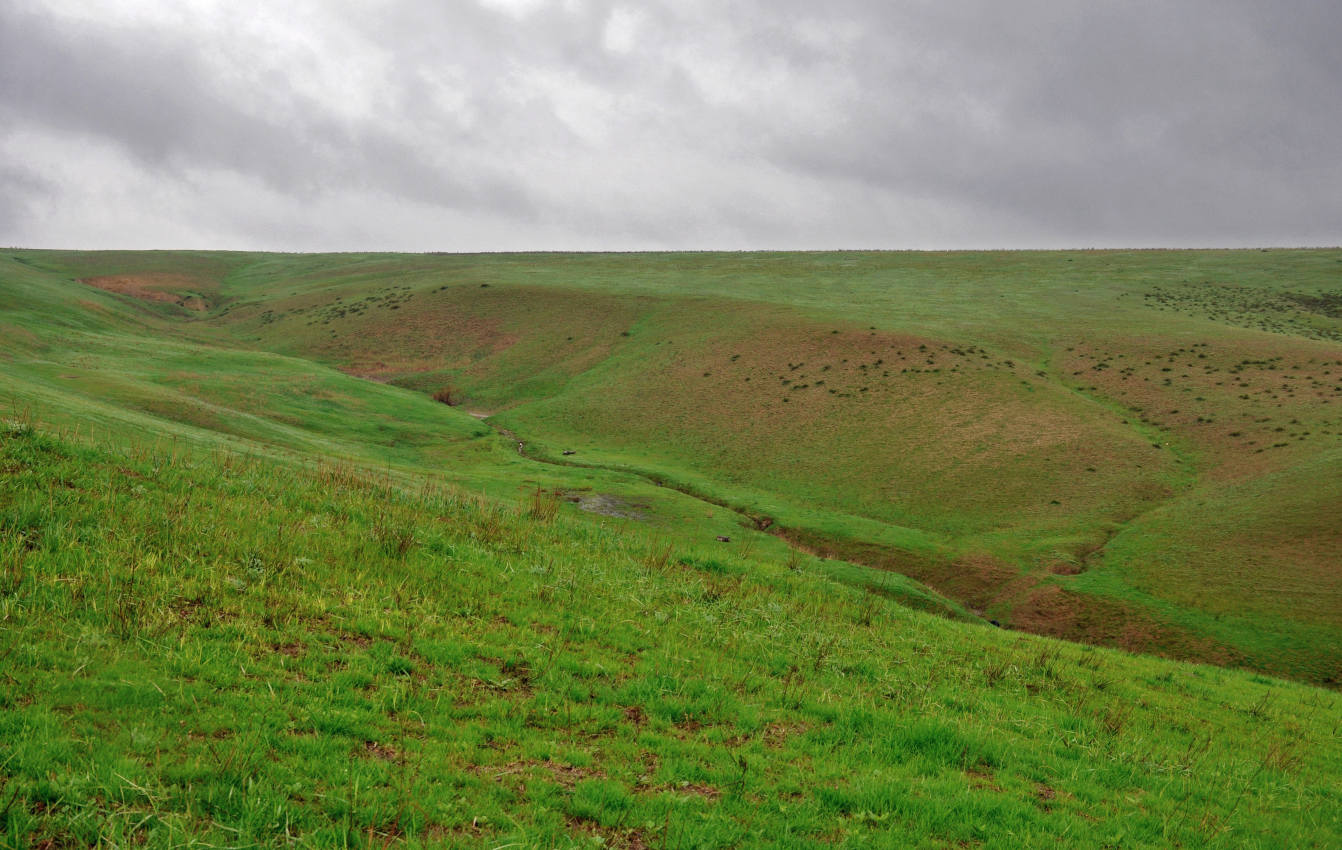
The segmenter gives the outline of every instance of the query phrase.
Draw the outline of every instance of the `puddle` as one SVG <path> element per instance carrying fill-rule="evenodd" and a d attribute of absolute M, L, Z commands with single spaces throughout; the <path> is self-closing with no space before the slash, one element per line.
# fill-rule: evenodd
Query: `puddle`
<path fill-rule="evenodd" d="M 611 517 L 638 520 L 645 520 L 646 516 L 643 512 L 650 508 L 648 504 L 634 503 L 616 496 L 605 494 L 566 493 L 565 498 L 569 501 L 575 503 L 581 510 Z"/>

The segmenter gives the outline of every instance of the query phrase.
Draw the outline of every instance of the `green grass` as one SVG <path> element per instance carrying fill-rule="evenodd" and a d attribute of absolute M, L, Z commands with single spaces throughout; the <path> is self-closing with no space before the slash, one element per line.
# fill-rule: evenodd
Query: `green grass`
<path fill-rule="evenodd" d="M 183 267 L 212 282 L 215 311 L 164 323 L 199 344 L 271 351 L 429 394 L 445 388 L 549 458 L 574 449 L 583 465 L 656 480 L 848 549 L 877 545 L 942 559 L 913 577 L 1016 627 L 1330 682 L 1342 678 L 1342 598 L 1330 484 L 1341 479 L 1342 321 L 1337 315 L 1339 251 L 1272 251 L 539 255 L 220 255 L 211 266 L 192 254 Z M 27 260 L 73 276 L 168 269 L 165 256 L 26 252 Z M 1064 585 L 1074 611 L 1061 618 L 1040 609 L 1040 592 Z M 1207 533 L 1224 514 L 1241 518 L 1237 533 Z M 1120 628 L 1130 618 L 1149 624 L 1136 632 Z M 1269 479 L 1293 483 L 1264 496 Z M 1264 509 L 1283 497 L 1290 510 Z M 488 478 L 488 464 L 466 464 Z"/>
<path fill-rule="evenodd" d="M 0 257 L 0 847 L 111 844 L 720 847 L 735 846 L 1330 846 L 1340 839 L 1336 693 L 1257 675 L 1255 669 L 1334 686 L 1342 672 L 1336 509 L 1342 461 L 1342 356 L 1334 307 L 1339 251 L 958 254 L 330 256 L 148 252 L 17 252 Z M 1142 651 L 1142 657 L 989 627 L 989 617 L 1020 629 Z M 1150 653 L 1252 669 L 1240 671 L 1160 660 Z M 450 385 L 460 407 L 429 398 Z"/>
<path fill-rule="evenodd" d="M 82 375 L 85 398 L 273 444 L 413 469 L 448 469 L 453 480 L 513 498 L 532 486 L 594 487 L 647 500 L 652 480 L 850 551 L 887 550 L 871 561 L 925 563 L 912 577 L 1017 628 L 1334 682 L 1342 675 L 1338 558 L 1328 487 L 1338 476 L 1342 357 L 1336 338 L 1336 251 L 1111 252 L 397 256 L 21 252 L 9 267 L 23 273 L 25 300 L 13 306 L 15 339 L 54 322 L 87 323 L 90 303 L 102 319 L 95 335 L 44 358 L 46 387 Z M 537 457 L 576 449 L 585 480 L 518 461 L 476 423 L 317 367 L 313 362 L 429 395 L 444 389 L 528 442 Z M 194 294 L 212 305 L 206 313 L 82 286 L 71 279 L 138 281 L 157 295 Z M 677 503 L 670 516 L 646 511 L 648 522 L 690 529 L 695 508 Z M 1065 586 L 1070 611 L 1041 610 L 1041 592 Z M 1222 514 L 1241 518 L 1235 533 L 1207 533 Z M 32 314 L 24 306 L 54 302 L 64 309 Z M 1292 481 L 1263 496 L 1266 480 Z M 273 375 L 276 391 L 252 390 Z"/>
<path fill-rule="evenodd" d="M 783 564 L 675 546 L 668 557 L 646 537 L 561 514 L 551 521 L 434 484 L 406 490 L 342 465 L 304 468 L 239 454 L 91 447 L 15 422 L 0 434 L 4 674 L 3 840 L 11 846 L 109 843 L 344 846 L 764 846 L 1138 846 L 1329 846 L 1340 834 L 1336 695 L 1241 673 L 1113 653 L 927 616 Z"/>

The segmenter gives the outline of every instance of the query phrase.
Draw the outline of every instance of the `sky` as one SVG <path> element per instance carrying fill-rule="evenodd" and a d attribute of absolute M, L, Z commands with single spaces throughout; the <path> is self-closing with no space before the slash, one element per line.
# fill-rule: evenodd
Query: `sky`
<path fill-rule="evenodd" d="M 1054 248 L 1339 245 L 1342 237 L 1342 4 L 1315 0 L 804 0 L 553 0 L 3 0 L 0 4 L 0 244 L 25 247 L 435 251 Z"/>

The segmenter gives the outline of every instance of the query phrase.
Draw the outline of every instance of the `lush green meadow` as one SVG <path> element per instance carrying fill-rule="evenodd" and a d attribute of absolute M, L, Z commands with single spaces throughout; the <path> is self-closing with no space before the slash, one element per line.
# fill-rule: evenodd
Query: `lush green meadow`
<path fill-rule="evenodd" d="M 530 456 L 616 472 L 613 494 L 656 481 L 731 508 L 816 551 L 907 574 L 976 613 L 1022 630 L 1336 683 L 1342 672 L 1342 549 L 1334 522 L 1342 493 L 1342 251 L 1275 251 L 401 256 L 25 252 L 20 258 L 88 299 L 109 297 L 154 325 L 153 345 L 179 345 L 180 369 L 156 358 L 139 386 L 177 398 L 138 403 L 177 418 L 222 407 L 215 431 L 271 429 L 265 440 L 308 450 L 315 432 L 342 441 L 341 451 L 411 468 L 444 470 L 500 494 L 517 490 L 517 478 L 563 479 L 565 474 L 501 458 L 495 440 L 452 443 L 448 435 L 482 428 L 459 414 L 470 410 L 527 443 Z M 314 363 L 428 394 L 446 392 L 456 411 L 435 412 L 314 369 Z M 290 387 L 255 393 L 257 371 L 293 371 Z M 202 347 L 250 361 L 196 368 Z M 672 511 L 681 528 L 692 529 L 697 508 Z M 145 368 L 99 357 L 116 374 Z"/>
<path fill-rule="evenodd" d="M 929 616 L 830 582 L 798 560 L 777 562 L 657 540 L 560 514 L 544 499 L 516 509 L 432 483 L 407 488 L 340 464 L 294 465 L 227 452 L 89 446 L 11 421 L 0 436 L 4 531 L 3 840 L 10 846 L 281 846 L 612 846 L 621 847 L 842 846 L 1330 846 L 1341 833 L 1339 710 L 1335 693 L 1242 673 L 1120 654 Z"/>
<path fill-rule="evenodd" d="M 1342 251 L 391 256 L 8 251 L 0 257 L 0 498 L 1 846 L 167 845 L 732 846 L 1330 846 L 1342 839 L 1342 748 L 1335 690 L 1342 668 L 1342 319 Z"/>

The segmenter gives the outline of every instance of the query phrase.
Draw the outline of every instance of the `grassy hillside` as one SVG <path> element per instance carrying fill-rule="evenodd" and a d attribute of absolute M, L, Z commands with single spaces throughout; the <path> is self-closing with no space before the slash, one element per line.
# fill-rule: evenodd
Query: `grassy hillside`
<path fill-rule="evenodd" d="M 208 255 L 22 252 L 19 258 L 48 272 L 49 285 L 118 303 L 194 359 L 202 347 L 253 363 L 155 373 L 154 393 L 173 392 L 172 415 L 208 404 L 345 439 L 341 450 L 411 467 L 443 469 L 496 493 L 518 492 L 518 477 L 563 489 L 575 473 L 636 489 L 635 502 L 664 501 L 662 483 L 739 511 L 742 518 L 818 553 L 911 576 L 981 615 L 1021 629 L 1171 656 L 1245 666 L 1333 684 L 1342 674 L 1342 544 L 1334 526 L 1342 472 L 1342 252 L 1334 251 L 1111 252 L 397 256 L 385 255 Z M 326 371 L 312 377 L 313 363 L 452 400 L 457 410 L 434 411 Z M 527 445 L 527 454 L 582 468 L 520 464 L 460 412 L 472 411 Z M 303 376 L 271 395 L 250 392 L 272 360 L 258 352 L 280 354 Z M 677 501 L 673 520 L 660 507 L 640 512 L 648 523 L 693 531 L 700 507 Z M 488 448 L 471 453 L 434 435 L 440 422 Z M 309 386 L 331 394 L 322 422 Z M 289 434 L 288 445 L 308 450 L 313 435 Z M 236 413 L 206 427 L 238 431 Z"/>
<path fill-rule="evenodd" d="M 168 440 L 171 446 L 224 447 L 293 460 L 334 459 L 376 468 L 399 479 L 428 471 L 471 490 L 514 502 L 530 500 L 537 492 L 559 495 L 573 510 L 592 513 L 613 525 L 638 525 L 666 540 L 711 541 L 717 536 L 741 536 L 741 516 L 635 476 L 598 469 L 553 467 L 520 456 L 515 440 L 504 437 L 462 410 L 433 402 L 424 395 L 356 378 L 307 360 L 197 339 L 187 313 L 172 300 L 112 294 L 86 281 L 157 279 L 162 267 L 221 269 L 232 256 L 209 254 L 197 265 L 194 255 L 137 253 L 77 255 L 80 259 L 98 258 L 130 273 L 72 280 L 28 259 L 0 258 L 1 312 L 0 357 L 6 363 L 3 404 L 18 417 L 32 416 L 96 439 L 137 445 Z M 804 559 L 828 575 L 922 608 L 968 618 L 958 606 L 897 573 L 874 573 L 843 563 Z M 790 556 L 784 542 L 764 535 L 750 535 L 743 547 L 781 560 Z M 218 284 L 203 273 L 182 296 L 218 299 Z M 184 275 L 171 275 L 172 284 L 181 286 Z"/>
<path fill-rule="evenodd" d="M 927 616 L 830 582 L 799 566 L 661 542 L 558 513 L 545 500 L 517 509 L 428 483 L 410 490 L 344 465 L 298 466 L 234 453 L 92 446 L 11 420 L 0 434 L 0 574 L 6 689 L 0 700 L 3 798 L 0 839 L 6 846 L 178 845 L 682 847 L 977 846 L 1328 847 L 1342 834 L 1336 694 L 1242 673 L 1132 656 Z"/>
<path fill-rule="evenodd" d="M 1137 656 L 989 627 L 987 617 L 1041 633 L 1335 682 L 1339 654 L 1337 386 L 1342 369 L 1331 297 L 1338 252 L 965 255 L 362 256 L 13 252 L 0 259 L 0 671 L 0 847 L 117 844 L 706 847 L 751 846 L 1333 846 L 1342 835 L 1337 694 L 1246 672 Z M 1180 288 L 1184 276 L 1222 280 L 1214 287 Z"/>

